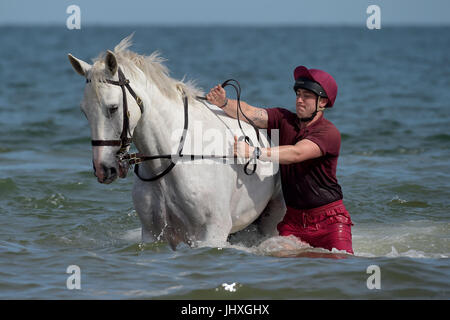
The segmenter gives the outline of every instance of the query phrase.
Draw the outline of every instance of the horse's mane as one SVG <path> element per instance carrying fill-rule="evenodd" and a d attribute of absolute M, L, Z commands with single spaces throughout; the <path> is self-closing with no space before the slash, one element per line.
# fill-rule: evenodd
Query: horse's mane
<path fill-rule="evenodd" d="M 180 100 L 180 88 L 188 97 L 193 98 L 197 96 L 203 95 L 203 92 L 197 87 L 193 81 L 177 80 L 170 77 L 168 68 L 163 63 L 167 60 L 162 57 L 157 50 L 148 56 L 138 54 L 128 49 L 132 44 L 133 33 L 122 40 L 119 44 L 115 46 L 114 51 L 117 61 L 125 74 L 129 73 L 134 74 L 135 72 L 133 66 L 138 67 L 154 85 L 158 87 L 161 93 L 170 99 L 176 100 Z M 91 70 L 90 75 L 93 84 L 98 84 L 105 81 L 107 77 L 106 71 L 104 67 L 105 63 L 106 52 L 102 52 L 98 57 L 93 60 L 94 64 Z M 96 92 L 98 88 L 94 88 Z"/>

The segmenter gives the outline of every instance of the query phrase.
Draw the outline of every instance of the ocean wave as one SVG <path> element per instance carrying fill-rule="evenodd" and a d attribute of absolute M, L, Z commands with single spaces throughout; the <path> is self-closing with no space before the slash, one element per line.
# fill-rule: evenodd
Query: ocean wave
<path fill-rule="evenodd" d="M 16 184 L 12 178 L 0 178 L 0 194 L 5 195 L 7 194 L 16 192 L 18 189 L 17 185 Z"/>
<path fill-rule="evenodd" d="M 449 134 L 441 133 L 442 134 L 437 134 L 428 136 L 424 139 L 427 141 L 436 142 L 449 142 L 450 140 L 450 136 Z"/>
<path fill-rule="evenodd" d="M 406 200 L 402 199 L 397 196 L 393 197 L 388 203 L 388 205 L 393 206 L 400 206 L 418 208 L 424 208 L 431 207 L 429 206 L 431 205 L 426 202 L 415 200 Z"/>
<path fill-rule="evenodd" d="M 380 254 L 376 255 L 372 253 L 364 252 L 355 252 L 355 256 L 359 257 L 372 258 L 378 257 L 397 258 L 403 257 L 419 259 L 446 259 L 450 257 L 450 253 L 429 253 L 419 250 L 410 249 L 405 251 L 399 251 L 392 245 L 390 251 L 386 251 L 386 253 L 380 255 Z"/>
<path fill-rule="evenodd" d="M 418 147 L 414 148 L 398 147 L 394 147 L 396 148 L 386 149 L 365 150 L 363 151 L 353 151 L 352 154 L 364 156 L 384 156 L 405 155 L 418 155 L 424 153 L 426 150 L 426 148 Z"/>
<path fill-rule="evenodd" d="M 448 222 L 446 223 L 429 220 L 406 220 L 401 223 L 363 223 L 357 224 L 352 228 L 353 238 L 353 247 L 356 256 L 371 257 L 399 257 L 422 258 L 447 258 L 450 256 L 448 231 L 450 226 Z"/>

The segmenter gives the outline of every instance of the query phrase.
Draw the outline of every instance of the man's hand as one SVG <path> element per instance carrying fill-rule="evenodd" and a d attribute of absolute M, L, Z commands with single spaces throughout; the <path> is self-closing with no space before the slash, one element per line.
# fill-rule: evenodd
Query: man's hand
<path fill-rule="evenodd" d="M 227 99 L 225 89 L 219 84 L 210 90 L 210 93 L 206 94 L 206 98 L 208 102 L 215 105 L 220 108 L 229 116 L 233 118 L 237 118 L 237 109 L 238 107 L 237 100 L 231 99 Z M 240 101 L 241 111 L 245 114 L 246 118 L 242 116 L 241 121 L 249 122 L 246 117 L 252 120 L 255 125 L 259 128 L 264 129 L 268 127 L 268 115 L 267 111 L 263 108 L 254 107 L 250 105 L 244 101 Z"/>
<path fill-rule="evenodd" d="M 222 85 L 218 85 L 213 88 L 210 91 L 206 96 L 207 99 L 210 103 L 215 105 L 219 107 L 223 107 L 227 101 L 226 96 L 226 91 L 220 86 Z"/>
<path fill-rule="evenodd" d="M 234 155 L 238 157 L 239 158 L 250 158 L 254 151 L 254 148 L 248 145 L 246 142 L 242 141 L 238 141 L 238 137 L 236 136 L 234 136 Z"/>

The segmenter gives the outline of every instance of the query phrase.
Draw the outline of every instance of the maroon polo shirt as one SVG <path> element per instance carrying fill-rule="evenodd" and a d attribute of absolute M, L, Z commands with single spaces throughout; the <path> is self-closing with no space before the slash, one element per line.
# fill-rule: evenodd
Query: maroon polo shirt
<path fill-rule="evenodd" d="M 271 130 L 279 129 L 279 145 L 294 145 L 299 141 L 303 139 L 307 139 L 318 145 L 322 152 L 323 156 L 313 159 L 293 164 L 285 165 L 280 165 L 281 179 L 283 192 L 286 205 L 298 209 L 310 209 L 325 205 L 343 198 L 342 191 L 336 177 L 336 170 L 341 141 L 340 133 L 336 127 L 322 116 L 315 122 L 307 127 L 300 129 L 297 116 L 296 114 L 286 109 L 280 108 L 267 108 L 268 118 L 268 132 L 271 136 Z"/>

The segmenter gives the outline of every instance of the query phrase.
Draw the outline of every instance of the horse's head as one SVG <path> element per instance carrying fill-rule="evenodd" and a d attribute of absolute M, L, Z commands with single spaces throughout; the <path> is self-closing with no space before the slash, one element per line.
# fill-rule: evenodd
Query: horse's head
<path fill-rule="evenodd" d="M 71 64 L 76 72 L 87 79 L 81 108 L 90 124 L 93 149 L 93 165 L 95 175 L 100 183 L 112 183 L 118 176 L 125 179 L 129 166 L 119 159 L 121 153 L 128 151 L 133 132 L 141 116 L 141 111 L 136 101 L 141 99 L 132 96 L 125 85 L 125 77 L 121 71 L 115 54 L 108 50 L 105 57 L 96 61 L 93 65 L 76 58 L 70 54 L 68 56 Z"/>

